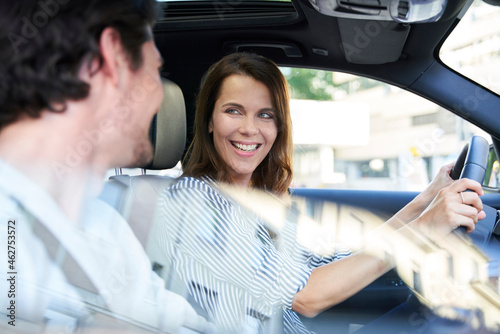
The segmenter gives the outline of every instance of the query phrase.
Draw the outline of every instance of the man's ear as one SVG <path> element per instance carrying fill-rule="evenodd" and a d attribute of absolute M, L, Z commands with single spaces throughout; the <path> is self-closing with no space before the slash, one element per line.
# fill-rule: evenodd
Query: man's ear
<path fill-rule="evenodd" d="M 122 45 L 120 34 L 115 28 L 107 27 L 102 31 L 99 42 L 101 54 L 103 58 L 103 62 L 101 70 L 111 81 L 117 87 L 121 78 L 121 73 L 123 66 L 128 66 L 128 60 Z"/>

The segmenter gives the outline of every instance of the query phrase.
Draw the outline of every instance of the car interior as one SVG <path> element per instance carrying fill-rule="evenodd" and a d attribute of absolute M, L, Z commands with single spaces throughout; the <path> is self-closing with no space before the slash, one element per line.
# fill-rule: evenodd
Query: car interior
<path fill-rule="evenodd" d="M 477 146 L 474 139 L 464 138 L 465 148 L 460 165 L 470 167 L 457 169 L 457 177 L 472 177 L 464 171 L 479 166 L 484 170 L 475 177 L 480 182 L 491 173 L 492 164 L 500 152 L 500 97 L 497 93 L 452 69 L 440 59 L 440 48 L 471 6 L 479 1 L 465 0 L 448 1 L 386 0 L 309 0 L 273 1 L 248 0 L 218 1 L 158 1 L 159 16 L 154 31 L 154 38 L 164 60 L 162 73 L 165 96 L 163 104 L 151 127 L 151 139 L 154 146 L 154 161 L 148 166 L 136 166 L 139 170 L 125 174 L 119 169 L 108 180 L 100 197 L 119 211 L 127 220 L 150 256 L 153 269 L 165 279 L 168 288 L 188 298 L 186 290 L 174 277 L 168 264 L 157 261 L 148 241 L 158 194 L 175 179 L 160 171 L 176 169 L 192 137 L 196 95 L 202 78 L 209 66 L 227 54 L 234 52 L 254 52 L 270 58 L 281 67 L 313 69 L 346 73 L 382 82 L 425 98 L 482 130 L 488 141 Z M 302 318 L 305 324 L 317 333 L 351 333 L 357 328 L 377 318 L 403 302 L 411 295 L 419 292 L 414 275 L 410 281 L 400 272 L 392 270 L 353 297 L 312 319 Z M 325 206 L 318 202 L 336 206 L 336 210 L 366 210 L 385 220 L 417 196 L 417 191 L 361 190 L 335 188 L 295 187 L 292 195 L 308 201 L 307 207 Z M 500 205 L 500 189 L 484 185 L 486 193 L 482 199 L 487 208 L 488 225 L 476 236 L 459 236 L 471 249 L 484 251 L 493 262 L 500 258 L 498 216 Z M 500 294 L 492 289 L 484 292 L 496 307 L 487 314 L 500 314 Z M 500 325 L 499 319 L 488 324 L 491 330 L 498 330 Z M 496 0 L 485 1 L 490 6 L 500 5 Z M 473 159 L 476 152 L 481 152 L 479 162 Z M 457 146 L 455 153 L 459 154 L 464 146 Z"/>

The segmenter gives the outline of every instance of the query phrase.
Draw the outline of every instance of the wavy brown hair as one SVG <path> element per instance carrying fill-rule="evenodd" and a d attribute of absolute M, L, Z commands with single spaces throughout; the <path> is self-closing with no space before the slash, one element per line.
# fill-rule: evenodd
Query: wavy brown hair
<path fill-rule="evenodd" d="M 237 74 L 250 77 L 264 84 L 270 90 L 273 107 L 276 113 L 276 122 L 278 133 L 275 141 L 270 151 L 253 173 L 250 186 L 267 190 L 279 195 L 283 195 L 287 192 L 291 182 L 293 173 L 291 165 L 293 153 L 291 117 L 290 117 L 288 85 L 282 73 L 273 61 L 259 55 L 246 53 L 234 53 L 223 58 L 209 68 L 202 81 L 200 90 L 196 103 L 196 112 L 194 124 L 194 136 L 183 162 L 183 176 L 199 177 L 207 175 L 213 177 L 216 181 L 231 183 L 230 174 L 226 164 L 217 152 L 214 145 L 213 136 L 209 131 L 209 127 L 216 101 L 220 96 L 222 84 L 227 77 Z"/>

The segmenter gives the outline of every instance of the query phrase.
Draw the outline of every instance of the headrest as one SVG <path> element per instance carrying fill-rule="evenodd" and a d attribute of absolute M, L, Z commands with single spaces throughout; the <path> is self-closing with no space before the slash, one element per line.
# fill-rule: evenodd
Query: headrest
<path fill-rule="evenodd" d="M 179 86 L 171 81 L 166 79 L 162 79 L 164 94 L 164 98 L 160 110 L 154 118 L 150 130 L 150 136 L 154 149 L 154 156 L 152 162 L 143 168 L 157 170 L 173 168 L 180 160 L 185 148 L 186 142 L 186 113 L 184 97 Z"/>

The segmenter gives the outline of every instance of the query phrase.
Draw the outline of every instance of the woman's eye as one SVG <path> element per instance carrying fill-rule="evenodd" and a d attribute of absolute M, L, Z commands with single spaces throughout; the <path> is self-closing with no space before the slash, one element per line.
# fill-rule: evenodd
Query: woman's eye
<path fill-rule="evenodd" d="M 274 115 L 271 113 L 267 113 L 267 112 L 265 113 L 261 113 L 260 112 L 259 117 L 267 119 L 274 119 Z"/>
<path fill-rule="evenodd" d="M 235 109 L 227 109 L 225 112 L 229 114 L 239 114 L 239 111 Z"/>

